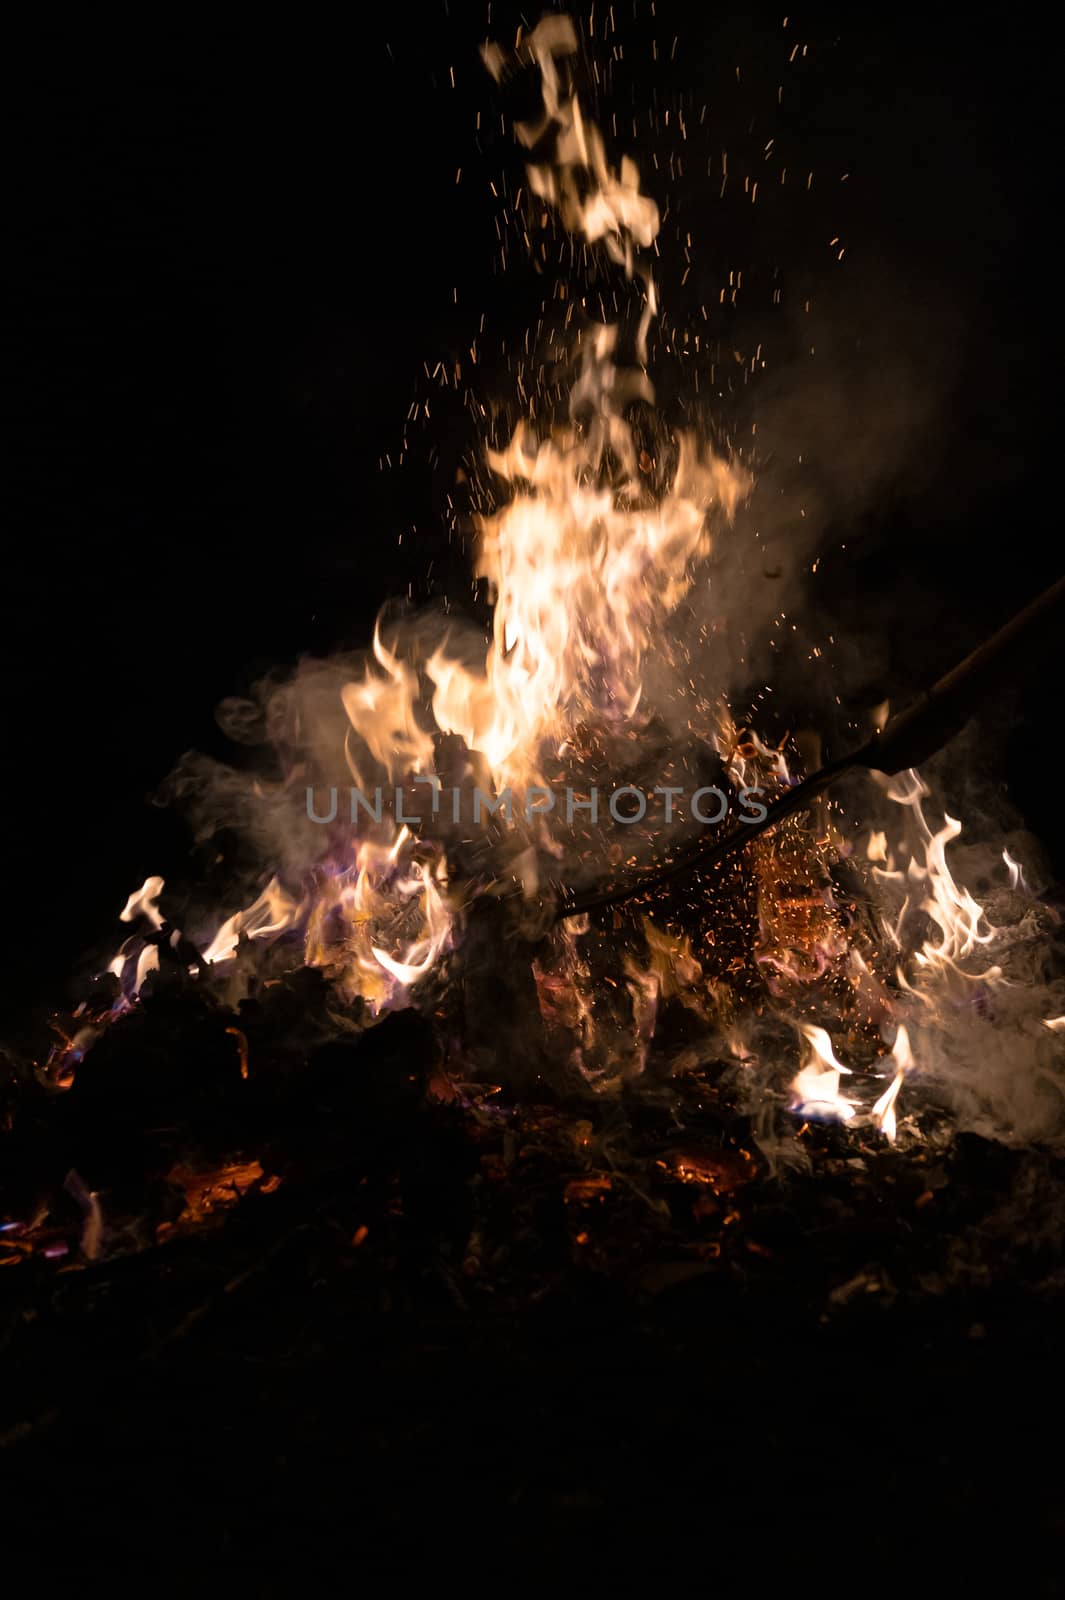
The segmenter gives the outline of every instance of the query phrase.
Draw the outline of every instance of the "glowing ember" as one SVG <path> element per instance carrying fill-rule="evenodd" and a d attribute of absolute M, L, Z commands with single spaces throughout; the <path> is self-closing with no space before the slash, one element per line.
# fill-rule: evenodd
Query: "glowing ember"
<path fill-rule="evenodd" d="M 197 1226 L 218 1211 L 233 1205 L 245 1192 L 255 1186 L 268 1193 L 278 1186 L 278 1179 L 264 1179 L 263 1168 L 257 1160 L 238 1160 L 213 1168 L 201 1170 L 179 1165 L 174 1167 L 168 1175 L 169 1181 L 184 1191 L 185 1207 L 175 1223 L 162 1223 L 157 1231 L 162 1239 L 183 1228 Z"/>

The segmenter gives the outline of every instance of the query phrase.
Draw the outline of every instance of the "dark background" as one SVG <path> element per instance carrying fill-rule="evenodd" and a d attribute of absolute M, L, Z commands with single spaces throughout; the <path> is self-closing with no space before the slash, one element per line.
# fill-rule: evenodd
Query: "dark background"
<path fill-rule="evenodd" d="M 422 366 L 459 360 L 484 399 L 513 380 L 507 361 L 546 288 L 502 217 L 522 170 L 475 50 L 487 31 L 483 6 L 434 3 L 349 20 L 53 22 L 8 39 L 7 235 L 20 273 L 11 311 L 16 503 L 7 523 L 3 608 L 6 1014 L 54 990 L 88 945 L 109 936 L 127 892 L 149 872 L 179 869 L 186 842 L 179 819 L 145 802 L 184 748 L 218 748 L 213 706 L 273 665 L 365 640 L 379 603 L 393 593 L 421 599 L 462 570 L 446 532 L 446 495 L 477 434 L 461 395 L 431 385 Z M 1055 235 L 1058 155 L 1052 54 L 1035 11 L 985 30 L 931 17 L 725 16 L 664 0 L 616 8 L 618 33 L 592 47 L 602 69 L 598 107 L 613 157 L 631 149 L 666 215 L 659 272 L 670 328 L 697 327 L 718 357 L 710 405 L 716 420 L 746 450 L 757 419 L 765 493 L 781 499 L 772 537 L 791 525 L 808 574 L 803 614 L 810 636 L 837 635 L 843 698 L 912 691 L 1057 574 L 1055 343 L 1060 301 Z M 1057 684 L 1056 651 L 1005 696 L 1010 736 L 994 745 L 1002 784 L 1053 847 Z M 431 405 L 398 465 L 408 407 L 429 398 Z M 746 274 L 735 308 L 718 296 L 731 270 Z M 742 378 L 759 341 L 768 366 Z M 721 195 L 721 149 L 729 149 L 729 188 Z"/>

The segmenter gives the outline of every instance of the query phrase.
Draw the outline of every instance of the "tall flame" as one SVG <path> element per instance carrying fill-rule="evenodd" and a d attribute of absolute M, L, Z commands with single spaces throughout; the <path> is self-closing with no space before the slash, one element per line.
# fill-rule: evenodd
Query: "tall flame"
<path fill-rule="evenodd" d="M 526 70 L 539 76 L 541 112 L 514 128 L 528 157 L 528 189 L 582 248 L 599 251 L 639 307 L 634 327 L 573 319 L 569 409 L 539 430 L 525 417 L 503 447 L 482 452 L 494 485 L 492 507 L 475 522 L 474 575 L 486 583 L 494 609 L 490 639 L 467 628 L 377 624 L 368 665 L 339 686 L 345 767 L 366 792 L 386 781 L 404 796 L 428 782 L 434 819 L 426 827 L 370 804 L 344 817 L 333 800 L 325 848 L 295 885 L 279 869 L 248 906 L 232 911 L 200 945 L 203 965 L 237 971 L 244 947 L 298 938 L 303 960 L 327 973 L 341 996 L 374 1014 L 403 1005 L 458 940 L 470 895 L 520 884 L 529 903 L 541 896 L 547 863 L 573 864 L 578 829 L 549 809 L 494 817 L 493 856 L 484 870 L 452 883 L 449 823 L 435 814 L 445 745 L 466 775 L 529 794 L 598 743 L 637 741 L 652 724 L 659 682 L 681 691 L 690 668 L 669 626 L 753 484 L 748 471 L 687 433 L 662 441 L 655 461 L 641 443 L 633 413 L 654 403 L 646 346 L 659 297 L 649 261 L 661 220 L 630 157 L 615 169 L 573 86 L 577 36 L 570 18 L 552 15 L 507 50 L 487 44 L 484 62 L 497 81 Z M 936 830 L 925 819 L 926 784 L 912 771 L 887 786 L 888 817 L 865 839 L 863 868 L 878 892 L 879 927 L 862 937 L 843 915 L 825 862 L 856 854 L 838 825 L 777 831 L 748 854 L 759 911 L 752 955 L 765 1013 L 800 1037 L 801 1058 L 788 1103 L 796 1116 L 873 1126 L 894 1140 L 903 1085 L 941 1054 L 937 1040 L 1007 984 L 1000 966 L 986 964 L 997 935 L 980 904 L 953 876 L 947 852 L 962 826 L 948 815 Z M 572 922 L 543 945 L 531 966 L 546 1040 L 584 1081 L 610 1085 L 644 1068 L 661 1004 L 675 1001 L 709 1030 L 721 1022 L 720 1053 L 757 1079 L 756 1025 L 718 1001 L 708 951 L 643 919 L 641 948 L 618 949 L 606 984 L 588 955 L 589 924 Z M 127 1009 L 167 951 L 184 961 L 189 947 L 160 911 L 163 879 L 149 877 L 120 913 L 134 930 L 110 965 L 122 988 L 116 1009 Z M 721 685 L 701 686 L 707 724 L 696 733 L 722 757 L 732 782 L 785 788 L 793 781 L 784 752 L 733 726 Z M 597 990 L 627 997 L 628 1019 L 612 1032 L 598 1025 Z M 1049 1048 L 1065 1030 L 1065 1016 L 1039 1017 L 1039 1045 Z M 841 1062 L 827 1028 L 806 1020 L 821 1001 L 851 1068 Z M 1003 854 L 1012 889 L 1030 893 L 1016 860 Z"/>

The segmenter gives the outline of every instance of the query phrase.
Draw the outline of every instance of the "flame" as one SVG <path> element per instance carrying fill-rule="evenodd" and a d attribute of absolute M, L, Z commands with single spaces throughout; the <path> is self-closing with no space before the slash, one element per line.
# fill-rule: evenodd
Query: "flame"
<path fill-rule="evenodd" d="M 806 1044 L 800 1069 L 793 1082 L 791 1108 L 798 1115 L 806 1119 L 850 1121 L 855 1115 L 855 1104 L 840 1094 L 841 1076 L 850 1074 L 850 1069 L 836 1059 L 831 1040 L 826 1030 L 816 1025 L 799 1023 L 798 1028 Z"/>
<path fill-rule="evenodd" d="M 897 1129 L 895 1104 L 905 1077 L 915 1066 L 906 1027 L 900 1025 L 892 1052 L 896 1070 L 891 1084 L 875 1103 L 871 1113 L 872 1120 L 882 1131 L 890 1142 L 894 1142 Z"/>
<path fill-rule="evenodd" d="M 1011 889 L 1026 894 L 1032 893 L 1025 878 L 1021 865 L 1011 857 L 1008 850 L 1002 849 L 1002 859 L 1007 868 Z"/>
<path fill-rule="evenodd" d="M 572 817 L 561 819 L 529 801 L 536 791 L 548 795 L 544 766 L 578 747 L 584 729 L 630 733 L 644 724 L 645 670 L 650 656 L 670 658 L 666 627 L 712 548 L 712 519 L 730 520 L 752 485 L 748 472 L 684 434 L 675 441 L 675 466 L 665 488 L 651 488 L 623 408 L 633 397 L 654 398 L 646 371 L 618 365 L 619 327 L 593 324 L 576 337 L 580 368 L 570 396 L 571 419 L 538 434 L 522 420 L 504 448 L 484 453 L 503 503 L 477 520 L 473 574 L 486 582 L 494 607 L 491 641 L 478 658 L 460 629 L 426 652 L 414 627 L 386 643 L 379 623 L 367 672 L 341 690 L 349 726 L 348 763 L 354 775 L 380 770 L 395 785 L 432 777 L 439 735 L 461 739 L 473 770 L 489 775 L 497 791 L 512 788 L 524 797 L 525 824 L 504 818 L 512 836 L 511 873 L 530 900 L 542 890 L 537 850 L 559 857 L 573 837 Z M 569 18 L 546 18 L 525 40 L 518 54 L 540 71 L 544 119 L 516 130 L 528 148 L 550 146 L 550 160 L 528 166 L 530 187 L 586 245 L 602 242 L 609 256 L 644 287 L 637 356 L 658 303 L 651 273 L 637 258 L 658 234 L 658 207 L 640 191 L 638 170 L 629 159 L 615 173 L 606 162 L 603 140 L 564 83 L 564 60 L 577 49 Z M 446 900 L 440 873 L 410 859 L 417 841 L 408 833 L 388 838 L 384 847 L 399 847 L 387 873 L 380 870 L 380 842 L 359 841 L 356 888 L 329 887 L 312 912 L 308 959 L 333 966 L 322 937 L 328 911 L 347 910 L 354 986 L 376 1009 L 397 999 L 381 972 L 402 992 L 429 972 L 450 939 L 462 907 Z M 421 916 L 404 949 L 395 954 L 360 931 L 415 899 Z M 505 53 L 489 45 L 485 62 L 498 78 L 509 69 Z"/>
<path fill-rule="evenodd" d="M 888 858 L 886 833 L 875 829 L 870 835 L 866 849 L 867 859 L 872 862 L 888 863 Z"/>
<path fill-rule="evenodd" d="M 139 915 L 144 915 L 154 928 L 159 929 L 163 924 L 163 918 L 158 908 L 158 900 L 164 888 L 164 881 L 161 877 L 151 876 L 145 880 L 140 889 L 133 892 L 128 898 L 125 906 L 119 915 L 119 920 L 125 923 L 131 922 Z"/>
<path fill-rule="evenodd" d="M 120 994 L 114 1009 L 119 1013 L 127 1009 L 132 1000 L 136 998 L 149 974 L 159 969 L 159 952 L 156 944 L 145 941 L 141 935 L 133 934 L 124 943 L 105 969 L 120 982 Z M 149 875 L 139 889 L 130 894 L 119 916 L 121 923 L 132 923 L 142 918 L 155 933 L 163 929 L 165 922 L 157 904 L 165 886 L 163 878 Z"/>
<path fill-rule="evenodd" d="M 959 962 L 993 940 L 995 930 L 987 926 L 984 911 L 968 889 L 958 888 L 946 859 L 946 845 L 962 833 L 962 823 L 947 815 L 943 827 L 933 834 L 923 814 L 922 801 L 928 794 L 928 787 L 914 769 L 902 774 L 888 790 L 888 798 L 910 810 L 916 830 L 919 851 L 910 852 L 905 875 L 908 890 L 895 928 L 889 931 L 894 943 L 901 944 L 899 925 L 907 913 L 916 907 L 926 914 L 939 931 L 939 940 L 925 938 L 915 956 L 916 965 L 937 974 L 947 969 L 953 974 L 963 975 Z M 984 979 L 999 976 L 994 968 L 980 975 Z"/>
<path fill-rule="evenodd" d="M 744 489 L 743 474 L 682 437 L 673 485 L 658 503 L 652 503 L 636 481 L 635 448 L 627 429 L 617 419 L 611 435 L 628 469 L 621 479 L 604 488 L 589 479 L 601 466 L 584 434 L 568 428 L 541 442 L 521 423 L 506 451 L 488 453 L 489 465 L 512 490 L 512 498 L 497 515 L 481 520 L 475 574 L 488 580 L 495 599 L 493 638 L 480 671 L 472 671 L 442 648 L 427 662 L 426 673 L 433 686 L 432 712 L 439 731 L 460 735 L 470 749 L 482 754 L 498 784 L 542 785 L 541 748 L 546 741 L 557 751 L 582 723 L 630 725 L 641 701 L 643 668 L 657 631 L 691 588 L 693 566 L 711 551 L 708 513 L 716 508 L 731 516 Z M 365 686 L 359 699 L 349 693 L 344 701 L 353 727 L 377 755 L 382 749 L 380 724 Z M 402 776 L 409 748 L 396 746 L 387 766 L 392 776 Z"/>
<path fill-rule="evenodd" d="M 640 473 L 640 453 L 621 408 L 634 397 L 654 398 L 645 370 L 618 368 L 618 327 L 593 324 L 576 338 L 582 368 L 571 393 L 571 412 L 591 419 L 558 426 L 543 438 L 521 421 L 505 449 L 486 451 L 486 463 L 510 495 L 499 510 L 479 519 L 474 575 L 487 581 L 495 605 L 491 645 L 475 669 L 446 640 L 424 665 L 436 730 L 458 736 L 484 760 L 497 784 L 541 788 L 543 751 L 563 749 L 582 725 L 629 727 L 639 715 L 647 654 L 663 649 L 662 627 L 690 589 L 697 564 L 711 552 L 710 514 L 730 520 L 751 486 L 749 473 L 683 434 L 676 442 L 676 465 L 668 488 L 655 494 Z M 578 48 L 570 18 L 545 18 L 520 46 L 519 57 L 540 69 L 544 119 L 515 130 L 528 147 L 552 143 L 552 160 L 527 167 L 531 190 L 556 211 L 563 227 L 590 245 L 602 241 L 611 257 L 645 285 L 637 354 L 642 362 L 647 324 L 658 306 L 651 273 L 637 263 L 638 251 L 653 245 L 660 224 L 656 205 L 640 191 L 636 165 L 626 158 L 617 174 L 607 165 L 601 134 L 585 119 L 575 93 L 564 92 L 560 64 Z M 344 705 L 355 735 L 393 780 L 430 771 L 433 740 L 417 716 L 418 675 L 382 646 L 378 632 L 373 651 L 381 669 L 344 689 Z M 497 45 L 483 50 L 488 69 L 499 79 L 511 64 Z"/>
<path fill-rule="evenodd" d="M 298 911 L 297 903 L 284 891 L 275 876 L 255 901 L 244 910 L 236 913 L 224 922 L 203 953 L 204 962 L 210 964 L 226 961 L 236 953 L 240 939 L 269 939 L 291 926 Z"/>

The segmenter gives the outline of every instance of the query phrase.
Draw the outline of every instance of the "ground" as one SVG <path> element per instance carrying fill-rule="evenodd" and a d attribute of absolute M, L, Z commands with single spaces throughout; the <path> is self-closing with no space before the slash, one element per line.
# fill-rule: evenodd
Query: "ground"
<path fill-rule="evenodd" d="M 319 1572 L 349 1583 L 419 1576 L 496 1587 L 540 1575 L 554 1586 L 632 1575 L 648 1557 L 652 1577 L 764 1591 L 779 1579 L 827 1589 L 877 1588 L 890 1572 L 923 1594 L 939 1577 L 985 1585 L 993 1557 L 1036 1594 L 1060 1593 L 1053 1553 L 1062 1519 L 1060 1340 L 1062 1169 L 1051 1157 L 935 1132 L 894 1150 L 843 1130 L 811 1129 L 809 1171 L 775 1174 L 709 1096 L 681 1151 L 655 1106 L 513 1108 L 476 1094 L 457 1103 L 427 1094 L 413 1053 L 410 1092 L 385 1093 L 386 1068 L 425 1041 L 419 1023 L 395 1018 L 366 1053 L 358 1108 L 332 1051 L 282 1118 L 254 1118 L 259 1178 L 246 1178 L 251 1149 L 228 1152 L 243 1198 L 197 1189 L 200 1212 L 151 1188 L 156 1241 L 112 1236 L 103 1259 L 80 1257 L 76 1206 L 61 1218 L 76 1247 L 62 1260 L 27 1251 L 2 1274 L 5 1387 L 0 1438 L 7 1538 L 28 1548 L 38 1576 L 103 1571 L 155 1586 L 252 1584 L 259 1593 L 287 1593 Z"/>

